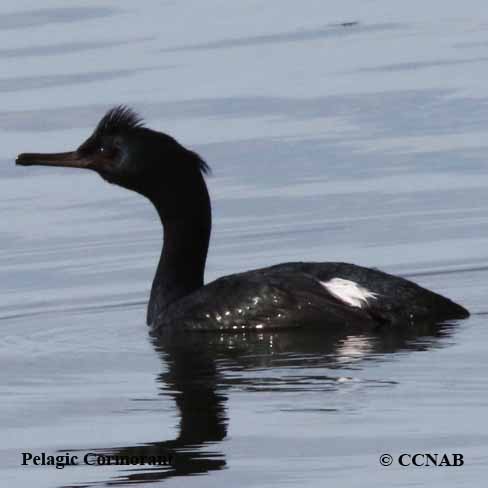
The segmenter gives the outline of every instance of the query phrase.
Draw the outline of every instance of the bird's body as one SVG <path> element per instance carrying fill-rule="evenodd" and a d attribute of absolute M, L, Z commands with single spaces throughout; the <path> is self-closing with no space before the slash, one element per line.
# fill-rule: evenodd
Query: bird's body
<path fill-rule="evenodd" d="M 173 325 L 190 330 L 234 331 L 308 327 L 348 326 L 363 325 L 369 326 L 386 325 L 398 326 L 427 319 L 460 318 L 466 317 L 466 310 L 449 299 L 425 289 L 408 280 L 387 274 L 377 270 L 346 263 L 305 263 L 298 262 L 282 264 L 221 277 L 169 305 L 156 316 L 153 324 L 156 329 Z"/>
<path fill-rule="evenodd" d="M 156 333 L 171 328 L 200 331 L 220 331 L 253 330 L 313 326 L 322 327 L 361 324 L 371 326 L 408 324 L 414 321 L 464 318 L 470 314 L 463 307 L 410 281 L 372 269 L 344 263 L 287 263 L 223 277 L 204 286 L 204 272 L 211 229 L 211 212 L 210 201 L 203 175 L 208 172 L 208 166 L 195 152 L 189 151 L 168 135 L 145 128 L 138 117 L 126 107 L 118 107 L 108 112 L 102 119 L 92 135 L 74 152 L 54 154 L 20 154 L 16 164 L 78 167 L 96 170 L 105 180 L 142 194 L 152 202 L 159 214 L 164 230 L 164 244 L 152 287 L 146 320 Z"/>

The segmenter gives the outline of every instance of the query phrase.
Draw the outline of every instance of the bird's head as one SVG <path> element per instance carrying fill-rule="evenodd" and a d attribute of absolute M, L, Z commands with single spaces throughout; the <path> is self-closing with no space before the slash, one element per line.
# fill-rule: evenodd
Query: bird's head
<path fill-rule="evenodd" d="M 194 181 L 209 172 L 209 166 L 195 153 L 185 148 L 169 135 L 146 128 L 138 115 L 126 106 L 118 106 L 108 111 L 100 121 L 91 136 L 74 151 L 59 153 L 23 153 L 17 157 L 16 164 L 25 166 L 36 165 L 92 169 L 109 182 L 140 193 L 154 201 L 156 193 L 159 199 L 162 193 L 167 201 L 173 195 L 191 192 Z"/>

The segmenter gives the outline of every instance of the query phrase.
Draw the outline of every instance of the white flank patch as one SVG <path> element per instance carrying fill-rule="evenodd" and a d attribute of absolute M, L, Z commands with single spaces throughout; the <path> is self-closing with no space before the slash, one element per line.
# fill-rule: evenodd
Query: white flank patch
<path fill-rule="evenodd" d="M 320 281 L 320 284 L 326 288 L 334 297 L 353 307 L 361 308 L 365 305 L 368 305 L 368 299 L 375 299 L 379 294 L 374 293 L 352 281 L 340 278 L 334 278 L 329 281 L 325 282 Z"/>

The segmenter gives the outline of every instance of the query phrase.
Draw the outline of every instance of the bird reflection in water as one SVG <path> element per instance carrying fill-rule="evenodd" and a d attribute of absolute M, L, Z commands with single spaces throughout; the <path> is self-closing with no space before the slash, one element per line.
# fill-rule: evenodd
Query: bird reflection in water
<path fill-rule="evenodd" d="M 152 338 L 153 346 L 160 356 L 165 370 L 157 378 L 162 395 L 169 395 L 174 399 L 180 416 L 178 436 L 174 439 L 120 448 L 89 449 L 93 453 L 118 456 L 172 456 L 173 464 L 169 466 L 120 466 L 117 477 L 96 483 L 86 483 L 85 486 L 154 482 L 177 476 L 204 474 L 226 468 L 225 456 L 218 444 L 226 438 L 228 421 L 226 406 L 228 395 L 234 389 L 253 391 L 311 391 L 322 391 L 324 407 L 319 410 L 326 412 L 334 409 L 327 408 L 327 395 L 334 394 L 349 378 L 333 374 L 336 369 L 366 369 L 369 360 L 380 360 L 390 354 L 408 351 L 425 351 L 443 346 L 456 328 L 456 323 L 418 323 L 409 328 L 370 330 L 353 329 L 315 330 L 295 330 L 271 332 L 234 334 L 180 333 L 174 331 Z M 281 375 L 280 370 L 292 367 L 299 375 Z M 259 378 L 254 378 L 251 371 L 260 369 Z M 395 384 L 395 381 L 383 381 L 387 384 Z M 330 371 L 324 375 L 324 368 Z M 295 407 L 300 412 L 300 404 Z"/>

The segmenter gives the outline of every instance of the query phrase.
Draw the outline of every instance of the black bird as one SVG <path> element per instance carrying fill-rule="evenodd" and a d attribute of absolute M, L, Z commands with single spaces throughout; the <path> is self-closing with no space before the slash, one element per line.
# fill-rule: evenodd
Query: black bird
<path fill-rule="evenodd" d="M 170 327 L 191 330 L 254 330 L 315 325 L 321 327 L 361 324 L 368 326 L 406 324 L 416 321 L 464 318 L 470 315 L 465 308 L 410 281 L 375 270 L 345 263 L 286 263 L 222 277 L 204 286 L 204 271 L 211 229 L 211 206 L 204 176 L 210 169 L 199 155 L 181 145 L 169 135 L 146 128 L 138 115 L 124 105 L 106 112 L 91 136 L 76 151 L 54 154 L 20 154 L 15 162 L 19 165 L 41 165 L 92 169 L 109 182 L 137 192 L 148 198 L 156 208 L 164 229 L 164 244 L 152 286 L 146 320 L 158 333 Z"/>

